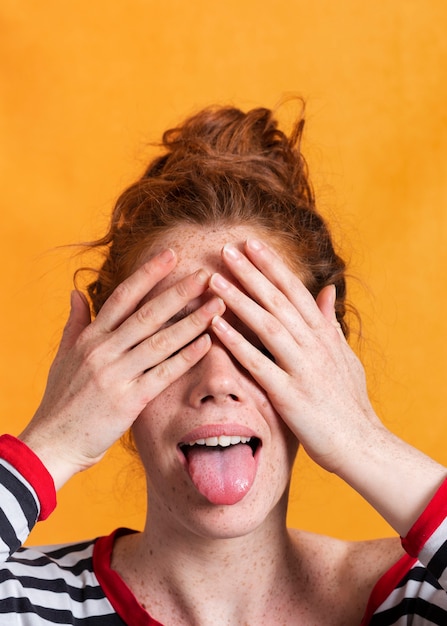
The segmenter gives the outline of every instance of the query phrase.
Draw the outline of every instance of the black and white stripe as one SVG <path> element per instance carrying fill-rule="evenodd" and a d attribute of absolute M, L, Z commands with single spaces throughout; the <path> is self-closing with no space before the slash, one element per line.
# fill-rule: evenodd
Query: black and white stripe
<path fill-rule="evenodd" d="M 0 570 L 0 624 L 14 624 L 30 626 L 41 626 L 45 624 L 62 624 L 82 626 L 123 626 L 124 622 L 118 617 L 99 584 L 93 571 L 92 557 L 94 541 L 45 549 L 21 548 Z"/>
<path fill-rule="evenodd" d="M 390 626 L 399 625 L 427 626 L 431 625 L 445 626 L 447 622 L 447 594 L 433 575 L 420 562 L 416 562 L 386 599 L 376 611 L 370 622 L 371 626 Z"/>
<path fill-rule="evenodd" d="M 1 530 L 0 543 L 0 559 L 3 561 L 23 544 L 37 520 L 40 512 L 40 505 L 35 491 L 13 466 L 6 461 L 0 459 L 0 526 Z"/>
<path fill-rule="evenodd" d="M 420 553 L 419 559 L 431 572 L 437 579 L 443 588 L 447 590 L 447 519 L 445 519 L 427 541 Z"/>

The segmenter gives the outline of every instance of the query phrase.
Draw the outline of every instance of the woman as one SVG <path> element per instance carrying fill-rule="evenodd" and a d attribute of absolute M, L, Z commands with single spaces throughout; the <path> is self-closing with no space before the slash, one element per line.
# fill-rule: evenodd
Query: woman
<path fill-rule="evenodd" d="M 91 322 L 89 301 L 78 291 L 73 292 L 71 312 L 41 405 L 19 440 L 7 435 L 1 439 L 3 509 L 0 526 L 5 563 L 1 572 L 1 611 L 7 624 L 270 625 L 406 624 L 447 624 L 447 598 L 442 588 L 444 567 L 446 469 L 395 437 L 378 420 L 367 397 L 362 367 L 347 344 L 344 263 L 335 252 L 326 225 L 317 212 L 300 147 L 302 119 L 289 139 L 279 130 L 270 111 L 224 108 L 203 111 L 163 136 L 164 152 L 118 200 L 107 235 L 95 245 L 104 251 L 104 262 L 88 290 L 95 317 Z M 45 518 L 55 506 L 54 489 L 100 460 L 107 448 L 129 430 L 147 477 L 148 508 L 145 529 L 138 533 L 123 529 L 94 541 L 46 549 L 18 549 L 38 517 Z M 317 464 L 341 477 L 373 505 L 403 538 L 406 555 L 396 540 L 350 543 L 286 528 L 287 497 L 292 466 L 300 443 Z"/>

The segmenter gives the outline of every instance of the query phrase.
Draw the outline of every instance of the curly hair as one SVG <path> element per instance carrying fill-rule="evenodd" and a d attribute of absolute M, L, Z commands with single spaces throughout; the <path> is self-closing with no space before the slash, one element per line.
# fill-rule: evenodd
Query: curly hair
<path fill-rule="evenodd" d="M 139 260 L 157 241 L 160 236 L 184 223 L 201 226 L 228 227 L 240 224 L 252 225 L 271 237 L 287 261 L 299 274 L 314 297 L 328 284 L 336 285 L 336 316 L 347 337 L 345 263 L 335 250 L 327 224 L 316 208 L 314 194 L 301 148 L 304 119 L 301 115 L 289 135 L 279 129 L 274 113 L 266 108 L 256 108 L 246 112 L 233 107 L 211 107 L 189 117 L 182 125 L 164 132 L 161 144 L 162 154 L 151 162 L 142 176 L 121 194 L 116 203 L 108 230 L 104 237 L 91 244 L 92 248 L 102 250 L 106 258 L 88 288 L 94 313 L 98 311 L 117 285 L 138 265 Z"/>

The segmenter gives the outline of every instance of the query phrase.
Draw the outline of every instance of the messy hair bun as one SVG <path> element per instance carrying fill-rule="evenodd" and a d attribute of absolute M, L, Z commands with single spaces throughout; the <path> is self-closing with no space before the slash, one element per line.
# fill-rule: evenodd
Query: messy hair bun
<path fill-rule="evenodd" d="M 135 268 L 142 254 L 150 248 L 162 234 L 184 223 L 215 227 L 243 224 L 260 228 L 274 241 L 286 260 L 300 275 L 315 298 L 324 285 L 335 284 L 337 292 L 336 313 L 345 335 L 348 331 L 345 319 L 345 263 L 336 253 L 326 223 L 316 209 L 314 196 L 301 146 L 304 117 L 299 118 L 289 137 L 280 129 L 272 111 L 265 108 L 255 108 L 245 113 L 234 107 L 215 107 L 205 109 L 187 119 L 182 125 L 164 132 L 161 145 L 162 154 L 151 162 L 142 176 L 119 196 L 113 212 L 109 230 L 103 238 L 94 243 L 94 247 L 104 249 L 105 259 L 96 279 L 88 288 L 94 311 L 98 311 L 116 286 Z"/>

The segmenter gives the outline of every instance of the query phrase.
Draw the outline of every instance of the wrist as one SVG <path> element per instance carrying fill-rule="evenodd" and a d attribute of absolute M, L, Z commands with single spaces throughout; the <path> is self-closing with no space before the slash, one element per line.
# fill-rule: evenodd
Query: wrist
<path fill-rule="evenodd" d="M 405 442 L 380 424 L 373 427 L 359 445 L 353 447 L 349 460 L 346 460 L 336 473 L 368 501 L 401 536 L 405 536 L 424 510 L 446 477 L 447 469 Z"/>
<path fill-rule="evenodd" d="M 48 437 L 41 437 L 36 429 L 32 429 L 28 426 L 18 437 L 18 440 L 24 444 L 40 461 L 51 477 L 56 491 L 57 491 L 74 475 L 83 469 L 77 467 L 66 458 L 64 454 L 59 453 L 57 442 L 48 440 Z"/>

